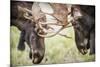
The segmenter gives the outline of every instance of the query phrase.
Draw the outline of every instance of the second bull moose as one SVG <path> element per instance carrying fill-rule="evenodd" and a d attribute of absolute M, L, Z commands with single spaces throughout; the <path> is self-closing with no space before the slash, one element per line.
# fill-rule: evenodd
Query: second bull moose
<path fill-rule="evenodd" d="M 90 47 L 90 54 L 95 54 L 95 7 L 94 6 L 90 6 L 86 5 L 88 6 L 81 5 L 79 6 L 73 6 L 72 9 L 72 16 L 76 17 L 78 15 L 74 13 L 76 12 L 74 11 L 77 11 L 81 13 L 82 17 L 77 19 L 78 20 L 76 20 L 71 24 L 75 24 L 74 27 L 75 33 L 75 37 L 76 45 L 79 50 L 82 54 L 85 54 L 89 51 L 87 51 Z"/>
<path fill-rule="evenodd" d="M 68 26 L 69 23 L 72 23 L 71 27 L 72 26 L 74 26 L 75 32 L 75 38 L 77 47 L 82 54 L 86 54 L 85 49 L 86 51 L 85 46 L 88 50 L 90 47 L 90 52 L 91 54 L 94 53 L 95 48 L 94 45 L 95 44 L 94 39 L 95 38 L 94 35 L 94 19 L 95 21 L 94 17 L 93 17 L 87 13 L 86 15 L 84 10 L 80 9 L 84 7 L 80 6 L 75 6 L 73 5 L 69 7 L 69 6 L 65 4 L 49 3 L 48 3 L 53 9 L 53 13 L 44 13 L 41 9 L 39 5 L 39 3 L 35 2 L 36 3 L 32 2 L 24 2 L 12 1 L 11 4 L 11 25 L 15 26 L 21 31 L 20 36 L 18 47 L 19 50 L 23 51 L 25 48 L 25 42 L 27 43 L 30 49 L 29 57 L 31 58 L 33 63 L 36 64 L 40 63 L 42 60 L 44 56 L 45 52 L 45 47 L 44 38 L 47 37 L 52 37 L 58 34 L 62 36 L 69 37 L 64 35 L 63 35 L 60 33 L 59 32 L 64 29 L 71 26 Z M 50 35 L 46 35 L 51 31 L 48 30 L 53 30 L 53 28 L 49 25 L 54 25 L 61 26 L 61 28 L 57 31 L 56 32 L 52 31 L 54 33 Z M 48 23 L 46 20 L 46 14 L 54 17 L 57 21 L 52 23 Z M 85 35 L 89 37 L 86 37 L 82 36 L 89 31 L 87 30 L 84 30 L 84 26 L 88 26 L 90 29 L 88 30 L 90 31 L 89 34 L 87 34 Z M 88 43 L 82 45 L 82 48 L 81 45 L 85 39 L 88 40 Z M 72 18 L 69 22 L 68 17 L 70 14 Z M 79 23 L 84 23 L 83 22 L 87 24 L 81 24 Z M 93 28 L 90 26 L 93 25 Z M 90 20 L 92 21 L 87 21 Z M 82 32 L 81 30 L 82 28 Z M 87 25 L 88 24 L 90 25 Z M 79 40 L 81 41 L 78 41 Z"/>

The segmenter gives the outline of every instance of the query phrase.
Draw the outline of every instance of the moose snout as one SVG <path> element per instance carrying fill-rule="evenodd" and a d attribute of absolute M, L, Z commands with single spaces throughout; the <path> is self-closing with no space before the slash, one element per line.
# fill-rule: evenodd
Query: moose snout
<path fill-rule="evenodd" d="M 84 55 L 88 52 L 87 49 L 81 49 L 80 52 Z"/>
<path fill-rule="evenodd" d="M 39 64 L 42 60 L 44 56 L 44 55 L 37 50 L 34 50 L 34 51 L 30 53 L 33 65 L 34 64 Z"/>
<path fill-rule="evenodd" d="M 40 55 L 39 51 L 37 50 L 36 49 L 33 53 L 33 57 L 39 57 Z"/>

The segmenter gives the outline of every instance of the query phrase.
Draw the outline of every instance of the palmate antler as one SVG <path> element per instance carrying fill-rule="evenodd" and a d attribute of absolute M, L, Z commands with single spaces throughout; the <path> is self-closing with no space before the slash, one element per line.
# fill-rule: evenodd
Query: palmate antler
<path fill-rule="evenodd" d="M 53 8 L 54 12 L 55 13 L 50 14 L 42 12 L 40 7 L 39 4 L 40 3 L 33 3 L 32 8 L 32 10 L 30 10 L 26 8 L 18 7 L 18 8 L 24 12 L 24 16 L 25 18 L 35 22 L 36 26 L 36 27 L 39 31 L 37 33 L 39 36 L 44 37 L 51 37 L 56 35 L 62 30 L 66 28 L 69 23 L 68 20 L 67 16 L 68 18 L 68 9 L 66 5 L 64 4 L 50 3 L 49 3 L 52 8 Z M 47 26 L 48 28 L 53 30 L 53 28 L 48 25 L 53 25 L 62 26 L 59 30 L 50 35 L 46 35 L 51 31 L 48 31 Z M 46 14 L 50 15 L 56 19 L 58 21 L 55 23 L 56 22 L 52 23 L 47 23 L 46 20 Z M 31 15 L 32 16 L 29 15 L 30 13 Z"/>
<path fill-rule="evenodd" d="M 51 35 L 46 36 L 38 33 L 39 36 L 44 37 L 50 37 L 54 36 L 59 33 L 59 32 L 65 28 L 67 28 L 65 27 L 69 24 L 68 21 L 67 17 L 68 15 L 68 10 L 65 4 L 60 4 L 54 3 L 50 3 L 50 4 L 52 7 L 54 11 L 54 13 L 52 14 L 44 13 L 52 16 L 58 21 L 55 23 L 41 23 L 41 25 L 53 25 L 62 26 L 58 31 Z"/>

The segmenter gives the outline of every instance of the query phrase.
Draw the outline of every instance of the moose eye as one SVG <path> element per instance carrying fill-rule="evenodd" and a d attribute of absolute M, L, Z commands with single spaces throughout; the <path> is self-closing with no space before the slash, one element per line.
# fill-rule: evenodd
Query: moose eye
<path fill-rule="evenodd" d="M 32 39 L 35 39 L 34 35 L 33 37 L 32 35 Z"/>
<path fill-rule="evenodd" d="M 32 40 L 35 40 L 36 39 L 33 35 L 32 38 Z"/>
<path fill-rule="evenodd" d="M 30 39 L 31 41 L 35 40 L 35 37 L 33 33 L 30 34 Z"/>

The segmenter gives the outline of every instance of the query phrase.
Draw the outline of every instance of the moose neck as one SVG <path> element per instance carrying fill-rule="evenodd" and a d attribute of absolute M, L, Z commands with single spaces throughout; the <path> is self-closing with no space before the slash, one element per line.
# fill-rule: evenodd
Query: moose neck
<path fill-rule="evenodd" d="M 26 22 L 27 21 L 23 20 L 12 19 L 11 22 L 11 26 L 16 26 L 20 31 L 24 30 L 25 24 L 26 26 Z"/>

